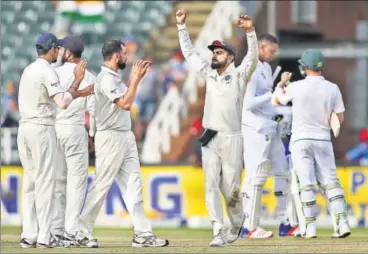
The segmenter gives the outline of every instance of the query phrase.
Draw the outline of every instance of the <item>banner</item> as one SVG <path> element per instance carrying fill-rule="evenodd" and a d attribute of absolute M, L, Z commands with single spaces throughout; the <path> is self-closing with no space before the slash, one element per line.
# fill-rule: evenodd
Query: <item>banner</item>
<path fill-rule="evenodd" d="M 154 166 L 152 167 L 142 167 L 143 191 L 144 204 L 147 217 L 152 221 L 153 226 L 174 227 L 182 226 L 195 227 L 211 227 L 210 220 L 205 206 L 204 195 L 204 177 L 202 169 L 186 166 Z M 343 188 L 345 192 L 350 222 L 353 226 L 368 227 L 368 168 L 355 167 L 338 168 L 338 174 Z M 2 191 L 1 202 L 1 217 L 3 225 L 21 225 L 22 197 L 21 193 L 22 187 L 22 167 L 2 167 L 1 172 L 1 187 Z M 96 222 L 96 226 L 107 226 L 130 227 L 131 222 L 118 186 L 114 183 L 109 192 Z M 266 183 L 263 194 L 262 225 L 278 225 L 277 202 L 273 192 L 273 180 L 270 176 Z M 320 214 L 317 221 L 318 225 L 332 225 L 323 197 L 317 193 L 317 202 Z M 93 180 L 95 170 L 91 167 L 89 177 L 89 185 Z"/>

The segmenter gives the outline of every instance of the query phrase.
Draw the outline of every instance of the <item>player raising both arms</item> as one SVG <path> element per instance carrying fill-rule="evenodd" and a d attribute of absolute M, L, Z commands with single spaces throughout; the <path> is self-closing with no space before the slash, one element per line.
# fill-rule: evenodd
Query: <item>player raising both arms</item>
<path fill-rule="evenodd" d="M 202 146 L 203 167 L 205 178 L 205 197 L 206 205 L 212 220 L 213 228 L 213 239 L 209 246 L 224 246 L 228 243 L 236 241 L 239 237 L 244 219 L 241 200 L 239 196 L 242 167 L 242 161 L 243 141 L 241 131 L 241 113 L 244 94 L 248 82 L 256 66 L 258 58 L 257 39 L 251 18 L 245 15 L 241 15 L 238 21 L 240 26 L 247 32 L 248 52 L 240 66 L 235 67 L 234 62 L 236 54 L 236 50 L 234 46 L 226 42 L 216 40 L 207 48 L 212 51 L 212 61 L 210 65 L 202 59 L 192 44 L 185 22 L 187 17 L 187 12 L 181 9 L 176 12 L 176 17 L 180 46 L 184 56 L 191 66 L 206 77 L 206 92 L 203 121 L 204 133 L 200 139 Z M 231 229 L 226 234 L 224 230 L 222 206 L 220 192 L 224 197 L 228 214 L 231 224 Z"/>

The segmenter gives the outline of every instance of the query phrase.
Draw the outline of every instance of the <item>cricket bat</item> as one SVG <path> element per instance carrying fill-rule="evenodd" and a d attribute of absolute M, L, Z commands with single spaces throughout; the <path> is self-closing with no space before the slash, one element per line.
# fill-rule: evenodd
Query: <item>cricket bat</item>
<path fill-rule="evenodd" d="M 340 132 L 340 122 L 336 113 L 334 112 L 332 112 L 330 122 L 330 126 L 335 137 L 338 137 Z"/>

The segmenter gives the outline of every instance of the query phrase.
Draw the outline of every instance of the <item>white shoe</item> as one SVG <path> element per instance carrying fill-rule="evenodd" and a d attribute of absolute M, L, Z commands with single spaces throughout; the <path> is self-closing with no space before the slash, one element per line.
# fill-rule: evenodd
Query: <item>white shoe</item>
<path fill-rule="evenodd" d="M 134 236 L 132 242 L 132 247 L 164 247 L 169 245 L 169 241 L 165 239 L 160 239 L 155 236 L 152 232 L 148 232 L 146 233 L 142 233 L 134 234 Z"/>
<path fill-rule="evenodd" d="M 315 223 L 309 223 L 308 225 L 307 223 L 306 232 L 304 238 L 309 239 L 318 237 L 316 235 L 316 227 Z"/>
<path fill-rule="evenodd" d="M 350 227 L 348 223 L 347 222 L 345 223 L 339 228 L 338 233 L 338 238 L 344 238 L 348 237 L 351 233 Z"/>
<path fill-rule="evenodd" d="M 36 248 L 40 248 L 42 249 L 49 248 L 69 248 L 71 246 L 70 242 L 66 241 L 64 241 L 60 239 L 54 237 L 50 242 L 49 244 L 38 243 L 36 244 Z"/>
<path fill-rule="evenodd" d="M 298 226 L 293 233 L 293 236 L 296 237 L 301 237 L 302 236 L 299 226 Z"/>
<path fill-rule="evenodd" d="M 227 243 L 232 243 L 236 241 L 239 237 L 242 230 L 242 227 L 233 227 L 228 231 L 227 236 Z"/>
<path fill-rule="evenodd" d="M 34 248 L 36 247 L 36 243 L 32 243 L 27 240 L 24 238 L 22 238 L 20 242 L 20 247 L 23 248 Z"/>
<path fill-rule="evenodd" d="M 259 227 L 252 231 L 249 231 L 248 236 L 248 238 L 253 239 L 265 239 L 273 237 L 274 233 L 271 231 L 267 231 L 264 229 L 260 227 Z"/>
<path fill-rule="evenodd" d="M 210 247 L 225 247 L 227 244 L 226 236 L 223 234 L 222 230 L 220 230 L 217 235 L 214 236 L 212 240 L 209 244 Z"/>

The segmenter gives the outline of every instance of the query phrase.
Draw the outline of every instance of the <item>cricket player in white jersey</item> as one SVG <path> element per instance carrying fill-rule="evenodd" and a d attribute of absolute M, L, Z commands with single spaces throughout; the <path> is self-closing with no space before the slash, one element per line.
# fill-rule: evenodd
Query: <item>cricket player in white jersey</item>
<path fill-rule="evenodd" d="M 202 59 L 192 44 L 185 23 L 187 12 L 181 8 L 176 14 L 177 24 L 181 49 L 185 58 L 195 69 L 206 77 L 206 91 L 203 122 L 204 132 L 201 138 L 203 167 L 205 176 L 205 195 L 206 205 L 212 220 L 213 228 L 213 239 L 209 245 L 214 247 L 224 246 L 237 240 L 240 234 L 244 218 L 240 195 L 239 197 L 242 168 L 242 159 L 243 143 L 241 131 L 241 110 L 246 86 L 255 68 L 258 59 L 257 40 L 251 18 L 245 15 L 241 15 L 238 22 L 239 26 L 247 32 L 248 52 L 241 65 L 236 68 L 233 62 L 236 55 L 235 47 L 228 43 L 217 40 L 207 47 L 213 52 L 212 61 L 210 65 Z M 228 214 L 231 224 L 231 229 L 226 233 L 224 229 L 222 204 L 220 197 L 220 192 L 224 197 Z"/>
<path fill-rule="evenodd" d="M 347 217 L 345 198 L 344 192 L 338 179 L 331 139 L 331 127 L 330 122 L 332 114 L 336 114 L 341 125 L 343 121 L 345 109 L 340 90 L 337 85 L 328 81 L 322 76 L 322 72 L 325 65 L 325 59 L 320 51 L 314 49 L 310 49 L 305 51 L 299 61 L 302 74 L 306 75 L 305 79 L 287 84 L 291 77 L 291 73 L 283 73 L 281 79 L 275 91 L 272 99 L 273 103 L 285 105 L 290 101 L 293 103 L 292 110 L 293 119 L 292 124 L 291 151 L 293 166 L 299 182 L 300 188 L 300 199 L 303 205 L 303 213 L 305 218 L 306 226 L 305 238 L 316 238 L 316 200 L 314 192 L 314 188 L 317 184 L 321 186 L 327 198 L 331 212 L 335 217 L 338 237 L 348 237 L 351 233 Z"/>
<path fill-rule="evenodd" d="M 131 247 L 163 247 L 169 244 L 168 240 L 159 239 L 152 232 L 152 228 L 144 213 L 140 167 L 135 137 L 131 129 L 131 122 L 130 109 L 134 101 L 138 85 L 151 64 L 145 61 L 139 61 L 133 65 L 129 89 L 123 82 L 117 71 L 124 69 L 127 58 L 125 44 L 118 40 L 110 40 L 105 43 L 102 49 L 102 55 L 104 59 L 104 63 L 99 74 L 96 79 L 95 104 L 95 112 L 97 132 L 95 137 L 96 169 L 95 179 L 89 189 L 83 209 L 80 215 L 80 232 L 77 236 L 78 243 L 88 247 L 98 247 L 97 240 L 92 237 L 93 226 L 109 190 L 115 179 L 120 189 L 134 226 L 134 235 Z"/>
<path fill-rule="evenodd" d="M 242 232 L 242 236 L 259 239 L 272 237 L 274 232 L 265 230 L 259 226 L 261 210 L 261 198 L 264 184 L 271 173 L 275 178 L 275 188 L 274 190 L 278 203 L 281 224 L 279 235 L 282 236 L 287 235 L 292 228 L 289 224 L 287 218 L 288 181 L 289 175 L 283 144 L 277 130 L 277 118 L 278 114 L 274 106 L 271 102 L 273 85 L 272 71 L 269 63 L 273 60 L 278 48 L 278 42 L 277 38 L 269 34 L 260 36 L 258 44 L 259 58 L 257 67 L 248 85 L 244 98 L 242 120 L 242 130 L 244 141 L 244 164 L 246 171 L 245 179 L 242 190 L 243 198 L 243 205 L 246 218 Z"/>
<path fill-rule="evenodd" d="M 25 68 L 20 79 L 19 92 L 19 108 L 21 116 L 17 140 L 20 159 L 23 167 L 22 204 L 22 211 L 23 227 L 20 244 L 21 248 L 30 248 L 34 247 L 45 248 L 66 246 L 62 241 L 52 236 L 51 229 L 53 214 L 53 200 L 54 196 L 57 165 L 57 146 L 55 128 L 55 102 L 59 108 L 67 108 L 73 100 L 81 96 L 85 96 L 92 91 L 90 87 L 82 91 L 78 91 L 80 84 L 84 77 L 87 61 L 81 61 L 74 70 L 74 76 L 72 84 L 68 90 L 63 90 L 60 84 L 58 76 L 50 65 L 57 59 L 59 42 L 53 34 L 47 33 L 38 37 L 36 41 L 36 47 L 39 58 Z"/>
<path fill-rule="evenodd" d="M 89 159 L 88 143 L 89 139 L 85 127 L 85 111 L 88 110 L 90 117 L 90 125 L 89 136 L 94 137 L 95 128 L 94 113 L 94 98 L 91 94 L 90 96 L 79 98 L 73 101 L 67 109 L 60 109 L 56 117 L 56 123 L 55 125 L 59 150 L 59 169 L 57 173 L 57 180 L 55 190 L 55 206 L 52 233 L 61 239 L 75 243 L 75 236 L 78 230 L 78 220 L 85 196 L 86 195 Z M 63 59 L 64 64 L 54 69 L 59 77 L 61 87 L 66 90 L 69 89 L 74 78 L 74 68 L 80 62 L 84 48 L 83 40 L 76 36 L 69 36 L 63 39 L 63 48 L 65 52 Z M 83 89 L 95 83 L 95 76 L 86 69 L 84 78 L 79 89 Z"/>

